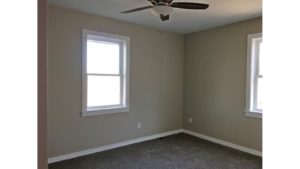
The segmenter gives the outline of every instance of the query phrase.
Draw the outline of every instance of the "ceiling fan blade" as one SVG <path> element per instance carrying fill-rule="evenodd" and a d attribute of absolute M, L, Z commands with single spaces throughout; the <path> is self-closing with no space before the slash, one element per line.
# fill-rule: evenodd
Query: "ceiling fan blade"
<path fill-rule="evenodd" d="M 175 2 L 171 4 L 170 5 L 170 6 L 176 8 L 191 9 L 206 9 L 210 6 L 207 4 L 198 3 L 184 2 Z"/>
<path fill-rule="evenodd" d="M 131 13 L 134 12 L 143 10 L 151 8 L 153 8 L 153 6 L 144 6 L 146 7 L 142 7 L 129 10 L 121 12 L 123 14 Z"/>
<path fill-rule="evenodd" d="M 158 3 L 154 0 L 147 0 L 150 2 L 154 5 L 156 5 Z"/>
<path fill-rule="evenodd" d="M 160 17 L 162 21 L 166 21 L 169 20 L 169 15 L 160 15 Z"/>

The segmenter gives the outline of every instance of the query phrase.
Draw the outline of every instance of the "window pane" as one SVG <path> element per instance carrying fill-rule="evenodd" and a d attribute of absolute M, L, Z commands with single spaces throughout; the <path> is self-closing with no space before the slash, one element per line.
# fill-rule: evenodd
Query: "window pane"
<path fill-rule="evenodd" d="M 263 107 L 263 100 L 264 96 L 263 87 L 264 83 L 263 78 L 258 78 L 257 85 L 257 105 L 256 109 L 261 109 L 262 111 Z"/>
<path fill-rule="evenodd" d="M 263 46 L 261 40 L 258 44 L 259 50 L 258 56 L 259 62 L 259 66 L 258 64 L 259 68 L 259 74 L 262 75 L 263 75 L 263 74 L 265 71 L 265 65 L 264 67 L 265 63 L 265 58 L 262 58 L 262 54 Z"/>
<path fill-rule="evenodd" d="M 93 106 L 98 106 L 113 105 L 120 104 L 120 77 L 118 76 L 93 76 L 89 75 L 88 78 L 87 102 L 88 107 Z"/>
<path fill-rule="evenodd" d="M 261 41 L 259 41 L 259 51 L 258 55 L 259 63 L 258 67 L 259 71 L 259 75 L 260 75 L 257 80 L 257 107 L 255 108 L 260 109 L 262 110 L 263 108 L 263 98 L 265 97 L 264 94 L 264 85 L 263 72 L 266 72 L 263 70 L 267 67 L 265 67 L 266 63 L 265 64 L 266 60 L 262 55 L 262 50 L 263 50 L 262 46 L 263 46 Z"/>
<path fill-rule="evenodd" d="M 87 73 L 91 73 L 110 74 L 119 74 L 119 44 L 96 41 L 88 40 L 87 43 Z"/>

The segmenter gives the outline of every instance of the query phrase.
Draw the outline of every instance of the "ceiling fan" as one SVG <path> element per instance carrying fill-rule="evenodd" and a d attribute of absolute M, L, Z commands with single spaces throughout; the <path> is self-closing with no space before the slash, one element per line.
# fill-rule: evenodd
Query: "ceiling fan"
<path fill-rule="evenodd" d="M 189 9 L 200 10 L 206 9 L 210 6 L 208 4 L 189 2 L 173 2 L 173 0 L 148 0 L 152 5 L 137 8 L 121 12 L 122 14 L 126 14 L 151 8 L 151 13 L 155 15 L 159 16 L 162 21 L 166 21 L 169 20 L 169 14 L 172 13 L 174 7 L 175 8 Z"/>

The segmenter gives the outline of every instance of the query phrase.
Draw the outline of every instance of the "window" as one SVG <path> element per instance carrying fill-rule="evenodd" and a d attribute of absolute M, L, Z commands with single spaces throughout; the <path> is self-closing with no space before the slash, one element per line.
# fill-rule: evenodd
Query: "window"
<path fill-rule="evenodd" d="M 122 112 L 129 112 L 129 48 L 130 42 L 129 37 L 121 36 L 87 30 L 84 29 L 82 33 L 82 105 L 82 115 L 84 116 L 113 113 Z"/>
<path fill-rule="evenodd" d="M 262 90 L 264 82 L 263 81 L 264 63 L 264 59 L 262 55 L 261 56 L 262 46 L 262 34 L 260 33 L 256 33 L 258 34 L 254 34 L 248 35 L 247 59 L 247 73 L 246 94 L 246 114 L 247 116 L 258 117 L 262 118 L 263 106 L 263 90 Z"/>

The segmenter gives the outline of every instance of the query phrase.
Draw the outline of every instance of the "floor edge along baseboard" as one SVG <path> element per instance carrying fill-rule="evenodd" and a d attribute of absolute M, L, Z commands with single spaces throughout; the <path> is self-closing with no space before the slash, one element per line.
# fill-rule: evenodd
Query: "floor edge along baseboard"
<path fill-rule="evenodd" d="M 48 164 L 70 159 L 95 153 L 104 151 L 112 149 L 129 145 L 146 141 L 168 136 L 181 133 L 184 133 L 212 142 L 228 147 L 235 149 L 254 155 L 262 157 L 262 152 L 252 149 L 238 145 L 225 141 L 211 137 L 192 131 L 184 129 L 177 129 L 179 130 L 174 130 L 143 137 L 125 141 L 108 145 L 98 147 L 84 150 L 67 154 L 57 156 L 49 158 L 48 159 Z"/>
<path fill-rule="evenodd" d="M 156 139 L 161 137 L 165 137 L 167 136 L 176 134 L 184 132 L 183 131 L 183 129 L 177 129 L 179 130 L 174 130 L 166 132 L 156 134 L 148 136 L 138 138 L 130 140 L 120 142 L 112 144 L 89 149 L 71 153 L 48 158 L 48 164 L 61 161 L 70 159 L 74 158 L 91 154 L 108 150 L 112 149 L 129 145 L 146 141 Z"/>
<path fill-rule="evenodd" d="M 190 130 L 183 129 L 183 132 L 190 135 L 203 139 L 208 141 L 222 145 L 228 147 L 244 152 L 257 156 L 262 157 L 262 152 L 249 148 L 235 144 L 233 143 L 218 139 L 204 135 Z"/>

